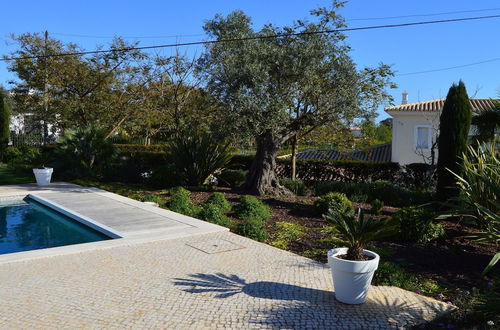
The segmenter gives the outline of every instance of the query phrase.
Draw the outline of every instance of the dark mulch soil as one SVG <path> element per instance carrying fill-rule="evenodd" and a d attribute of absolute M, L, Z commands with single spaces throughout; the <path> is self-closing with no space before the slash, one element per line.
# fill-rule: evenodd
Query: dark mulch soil
<path fill-rule="evenodd" d="M 377 248 L 388 248 L 395 253 L 391 256 L 383 256 L 384 261 L 392 261 L 404 266 L 408 271 L 445 283 L 467 289 L 473 286 L 485 284 L 485 277 L 481 276 L 481 271 L 487 264 L 498 248 L 492 244 L 477 243 L 463 237 L 478 231 L 477 229 L 450 221 L 442 221 L 446 231 L 446 237 L 437 241 L 425 244 L 392 240 L 384 241 L 378 241 L 372 244 Z M 299 224 L 306 227 L 307 235 L 291 244 L 289 250 L 299 254 L 312 249 L 322 249 L 325 253 L 321 253 L 315 258 L 319 261 L 326 262 L 326 251 L 334 247 L 321 239 L 327 239 L 331 234 L 322 230 L 330 225 L 324 219 L 315 215 L 312 208 L 315 197 L 308 197 L 299 196 L 288 198 L 279 198 L 260 197 L 271 209 L 271 219 L 267 221 L 266 228 L 271 238 L 277 233 L 275 222 L 282 221 Z M 232 204 L 237 204 L 243 193 L 227 188 L 217 187 L 214 191 L 221 191 Z M 213 192 L 196 191 L 191 194 L 191 199 L 196 203 L 203 203 Z M 396 212 L 398 208 L 386 206 L 382 210 L 383 216 L 390 216 Z M 370 205 L 365 203 L 353 203 L 356 208 L 361 208 L 369 214 Z"/>

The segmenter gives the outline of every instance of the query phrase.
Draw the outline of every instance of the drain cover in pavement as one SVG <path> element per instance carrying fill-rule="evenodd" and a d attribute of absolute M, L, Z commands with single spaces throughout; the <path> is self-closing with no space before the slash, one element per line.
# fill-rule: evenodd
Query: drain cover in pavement
<path fill-rule="evenodd" d="M 246 247 L 231 242 L 223 239 L 213 239 L 209 240 L 194 242 L 187 243 L 185 244 L 199 250 L 208 254 L 214 254 L 224 252 L 241 249 Z"/>

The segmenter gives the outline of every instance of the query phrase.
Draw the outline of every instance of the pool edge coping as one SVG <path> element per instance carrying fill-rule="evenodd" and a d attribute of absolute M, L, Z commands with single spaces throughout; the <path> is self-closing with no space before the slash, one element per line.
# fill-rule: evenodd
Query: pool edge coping
<path fill-rule="evenodd" d="M 75 211 L 70 210 L 54 202 L 48 200 L 40 196 L 35 194 L 30 193 L 26 196 L 32 199 L 39 203 L 60 213 L 101 233 L 108 236 L 113 239 L 124 238 L 125 236 L 117 231 L 107 226 L 85 216 Z"/>
<path fill-rule="evenodd" d="M 182 218 L 175 220 L 181 222 L 189 227 L 154 233 L 143 233 L 132 236 L 122 235 L 120 232 L 58 204 L 41 197 L 40 194 L 50 196 L 51 190 L 45 190 L 35 191 L 27 189 L 23 192 L 17 191 L 7 195 L 0 195 L 1 198 L 17 198 L 21 199 L 29 197 L 38 202 L 61 213 L 82 224 L 110 237 L 111 239 L 107 240 L 74 244 L 48 248 L 31 250 L 9 253 L 0 255 L 0 264 L 3 264 L 26 261 L 42 258 L 61 256 L 71 254 L 82 253 L 131 245 L 151 243 L 164 240 L 172 240 L 195 236 L 200 236 L 224 232 L 230 232 L 227 228 L 210 223 L 206 223 L 202 220 L 186 216 L 167 210 L 146 205 L 139 201 L 98 188 L 75 185 L 73 187 L 60 189 L 56 187 L 56 192 L 63 192 L 66 190 L 83 190 L 95 193 L 104 197 L 111 198 L 156 214 L 167 214 Z M 15 185 L 22 188 L 23 185 Z"/>

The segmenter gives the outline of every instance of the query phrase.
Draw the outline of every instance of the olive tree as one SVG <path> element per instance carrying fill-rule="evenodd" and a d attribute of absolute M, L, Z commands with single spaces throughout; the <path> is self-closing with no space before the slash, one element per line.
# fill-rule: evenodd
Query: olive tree
<path fill-rule="evenodd" d="M 207 44 L 205 52 L 199 60 L 199 72 L 207 81 L 206 89 L 222 104 L 221 114 L 225 117 L 225 129 L 228 135 L 251 137 L 255 139 L 256 153 L 246 184 L 247 189 L 251 194 L 276 195 L 290 193 L 279 184 L 275 173 L 277 152 L 283 144 L 307 127 L 315 127 L 334 122 L 344 123 L 373 111 L 383 101 L 390 98 L 384 89 L 390 84 L 391 68 L 382 64 L 375 68 L 366 68 L 358 71 L 350 56 L 350 48 L 346 43 L 344 34 L 335 30 L 344 26 L 344 19 L 334 11 L 342 4 L 334 3 L 333 9 L 322 8 L 311 11 L 312 21 L 296 21 L 290 26 L 280 28 L 270 24 L 257 31 L 253 29 L 251 19 L 240 11 L 233 12 L 226 17 L 219 15 L 205 23 L 204 28 L 208 35 L 219 42 Z M 327 33 L 321 33 L 325 30 L 334 30 Z"/>

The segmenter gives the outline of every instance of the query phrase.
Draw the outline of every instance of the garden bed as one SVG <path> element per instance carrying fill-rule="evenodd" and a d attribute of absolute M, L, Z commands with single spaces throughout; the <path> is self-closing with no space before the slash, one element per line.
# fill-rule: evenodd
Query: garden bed
<path fill-rule="evenodd" d="M 480 274 L 498 248 L 493 244 L 478 243 L 464 237 L 476 233 L 478 229 L 452 221 L 440 221 L 445 230 L 445 237 L 426 243 L 409 242 L 394 238 L 377 241 L 367 247 L 381 254 L 381 264 L 378 271 L 375 275 L 374 284 L 396 286 L 458 305 L 462 308 L 459 315 L 445 322 L 443 327 L 452 324 L 462 327 L 471 328 L 478 322 L 483 324 L 475 329 L 487 328 L 484 318 L 469 315 L 473 305 L 479 299 L 483 299 L 485 293 L 498 287 L 498 268 L 487 276 Z M 269 237 L 264 243 L 325 263 L 327 250 L 346 245 L 328 222 L 314 213 L 313 204 L 317 197 L 296 196 L 288 198 L 257 197 L 269 206 L 271 216 L 264 225 Z M 107 184 L 99 187 L 136 199 L 145 200 L 152 195 L 165 200 L 169 198 L 169 190 L 153 190 L 139 185 Z M 243 191 L 221 187 L 216 187 L 210 191 L 191 190 L 190 198 L 194 204 L 203 205 L 214 192 L 221 192 L 231 204 L 238 205 Z M 395 214 L 400 208 L 384 205 L 381 215 L 375 217 L 389 217 Z M 367 203 L 354 203 L 353 207 L 363 209 L 368 216 L 371 211 L 371 205 Z M 243 223 L 235 215 L 233 210 L 226 215 L 236 223 Z M 78 182 L 87 185 L 100 185 L 95 183 Z M 439 322 L 431 327 L 440 328 Z"/>

